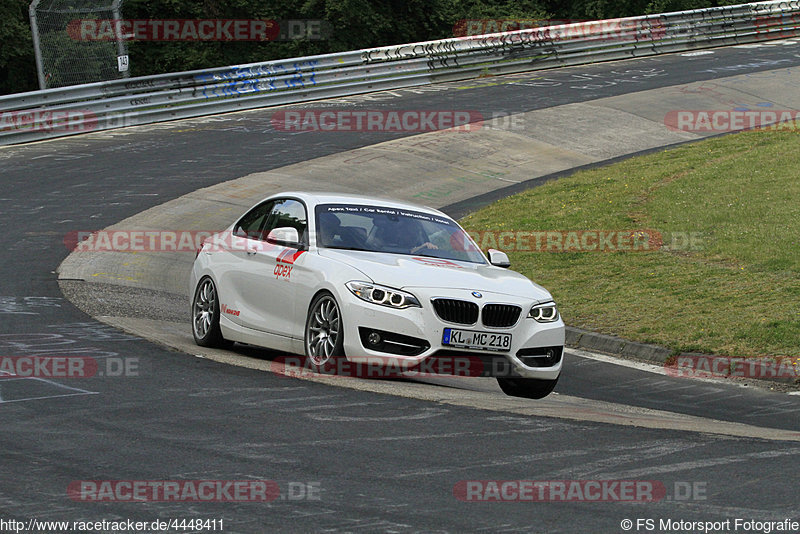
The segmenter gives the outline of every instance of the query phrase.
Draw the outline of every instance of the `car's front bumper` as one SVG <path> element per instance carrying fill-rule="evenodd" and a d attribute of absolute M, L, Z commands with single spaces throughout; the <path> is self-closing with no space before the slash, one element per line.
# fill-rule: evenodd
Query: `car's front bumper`
<path fill-rule="evenodd" d="M 341 304 L 344 327 L 344 348 L 348 360 L 415 370 L 430 373 L 451 369 L 456 376 L 511 376 L 553 380 L 559 376 L 563 359 L 564 325 L 561 319 L 551 323 L 541 323 L 527 316 L 534 301 L 522 297 L 484 292 L 481 298 L 475 298 L 470 290 L 419 288 L 405 288 L 418 298 L 423 307 L 396 309 L 370 303 L 360 299 L 348 291 L 344 292 Z M 432 304 L 434 298 L 456 299 L 476 303 L 481 309 L 487 303 L 519 305 L 523 310 L 514 326 L 506 328 L 495 328 L 484 326 L 479 318 L 475 324 L 470 325 L 447 322 L 438 316 Z M 511 334 L 511 346 L 505 351 L 458 348 L 443 344 L 444 328 L 494 333 Z M 367 334 L 374 331 L 395 334 L 387 343 L 381 343 L 376 351 L 369 342 Z"/>

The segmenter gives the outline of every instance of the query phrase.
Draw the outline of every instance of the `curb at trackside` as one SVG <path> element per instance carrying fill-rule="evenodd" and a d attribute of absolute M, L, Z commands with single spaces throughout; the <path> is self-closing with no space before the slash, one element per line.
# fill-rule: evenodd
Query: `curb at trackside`
<path fill-rule="evenodd" d="M 614 336 L 602 334 L 574 327 L 567 326 L 565 344 L 570 347 L 599 352 L 612 355 L 655 363 L 664 365 L 670 357 L 675 355 L 675 352 L 665 347 L 630 341 Z"/>
<path fill-rule="evenodd" d="M 657 345 L 635 342 L 614 336 L 602 334 L 574 327 L 567 326 L 565 343 L 568 347 L 603 353 L 609 355 L 632 360 L 639 360 L 664 366 L 673 358 L 687 357 L 692 358 L 706 358 L 710 359 L 723 357 L 709 354 L 681 352 Z M 766 383 L 777 383 L 800 386 L 800 378 L 788 376 L 760 376 L 756 378 L 749 377 L 745 380 Z M 714 377 L 720 380 L 738 380 L 744 377 L 722 377 Z"/>

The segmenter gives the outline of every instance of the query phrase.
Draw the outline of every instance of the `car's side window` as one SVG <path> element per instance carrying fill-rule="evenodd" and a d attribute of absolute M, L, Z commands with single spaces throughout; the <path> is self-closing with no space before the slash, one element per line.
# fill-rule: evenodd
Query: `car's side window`
<path fill-rule="evenodd" d="M 234 229 L 234 235 L 241 237 L 245 237 L 256 240 L 265 240 L 267 234 L 262 234 L 261 230 L 268 216 L 272 211 L 275 201 L 269 201 L 258 205 L 240 219 L 237 223 Z"/>
<path fill-rule="evenodd" d="M 306 209 L 303 203 L 292 199 L 285 199 L 276 201 L 262 231 L 265 238 L 274 228 L 283 228 L 288 227 L 295 228 L 298 234 L 298 238 L 301 243 L 307 244 L 307 222 Z"/>

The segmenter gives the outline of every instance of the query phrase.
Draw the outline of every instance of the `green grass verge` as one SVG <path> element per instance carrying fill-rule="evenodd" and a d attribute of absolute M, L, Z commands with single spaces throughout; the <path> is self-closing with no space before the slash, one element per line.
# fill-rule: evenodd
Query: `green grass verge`
<path fill-rule="evenodd" d="M 521 231 L 622 230 L 653 229 L 663 234 L 666 245 L 650 251 L 630 252 L 543 252 L 509 251 L 513 267 L 549 289 L 557 301 L 567 324 L 637 341 L 662 345 L 677 351 L 690 351 L 736 356 L 800 356 L 800 138 L 795 133 L 763 131 L 731 135 L 631 159 L 606 167 L 583 171 L 495 203 L 460 221 L 469 232 L 516 230 Z M 693 246 L 681 247 L 685 236 L 694 236 Z"/>

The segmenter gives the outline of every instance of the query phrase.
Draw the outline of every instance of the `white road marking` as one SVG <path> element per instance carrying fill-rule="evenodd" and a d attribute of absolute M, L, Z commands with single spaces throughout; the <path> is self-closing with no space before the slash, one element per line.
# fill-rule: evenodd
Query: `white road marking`
<path fill-rule="evenodd" d="M 83 392 L 67 394 L 56 395 L 52 395 L 36 397 L 31 397 L 19 399 L 8 400 L 4 400 L 0 401 L 0 404 L 14 403 L 18 402 L 22 402 L 34 400 L 51 399 L 56 398 L 76 396 L 87 395 L 94 395 L 99 393 L 97 392 L 90 392 L 86 391 L 88 392 Z"/>
<path fill-rule="evenodd" d="M 636 469 L 602 473 L 598 474 L 596 478 L 605 479 L 624 479 L 648 476 L 658 473 L 672 473 L 682 471 L 689 471 L 702 468 L 726 465 L 754 460 L 771 459 L 789 456 L 800 456 L 800 447 L 781 450 L 772 450 L 701 459 Z"/>
<path fill-rule="evenodd" d="M 6 372 L 4 376 L 12 377 L 14 378 L 0 378 L 0 383 L 7 381 L 18 381 L 31 380 L 39 382 L 43 382 L 56 388 L 69 390 L 75 393 L 70 393 L 55 395 L 49 395 L 17 399 L 5 400 L 0 396 L 0 404 L 54 398 L 66 397 L 82 395 L 93 395 L 99 393 L 57 383 L 46 379 L 35 377 L 20 377 Z"/>
<path fill-rule="evenodd" d="M 305 415 L 311 419 L 318 421 L 349 422 L 362 422 L 367 421 L 372 422 L 385 421 L 387 422 L 401 420 L 413 420 L 428 419 L 447 414 L 448 410 L 433 408 L 424 408 L 418 414 L 398 415 L 396 412 L 387 414 L 386 416 L 355 416 L 335 415 L 317 414 L 313 413 Z"/>
<path fill-rule="evenodd" d="M 475 469 L 483 469 L 489 467 L 494 467 L 524 463 L 535 462 L 552 459 L 555 455 L 552 451 L 542 453 L 510 456 L 487 462 L 461 465 L 453 467 L 451 466 L 440 468 L 426 468 L 392 474 L 394 478 L 439 475 L 446 473 L 452 473 L 458 471 L 469 471 Z M 558 458 L 563 458 L 577 456 L 584 456 L 593 453 L 605 452 L 605 449 L 588 449 L 584 450 L 562 450 L 557 453 Z"/>
<path fill-rule="evenodd" d="M 593 360 L 643 371 L 664 376 L 675 376 L 666 371 L 663 365 L 657 365 L 649 363 L 619 358 L 582 350 L 569 348 L 564 351 L 582 358 Z M 716 385 L 731 386 L 743 388 L 753 388 L 746 383 L 724 378 L 706 378 L 694 376 L 690 377 L 684 378 L 691 381 L 692 383 L 696 381 L 715 384 Z M 800 395 L 800 391 L 789 394 Z M 691 386 L 690 382 L 687 387 Z"/>

